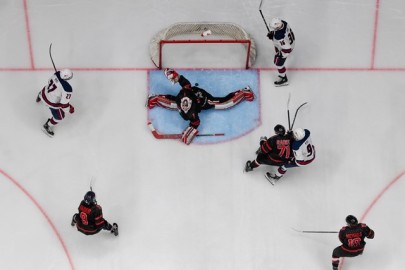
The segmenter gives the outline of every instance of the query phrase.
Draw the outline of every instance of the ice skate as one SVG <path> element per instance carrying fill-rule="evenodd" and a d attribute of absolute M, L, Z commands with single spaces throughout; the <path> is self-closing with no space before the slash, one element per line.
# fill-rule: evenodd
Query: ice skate
<path fill-rule="evenodd" d="M 48 135 L 49 137 L 53 137 L 54 135 L 54 130 L 53 132 L 52 127 L 50 127 L 48 123 L 50 121 L 48 120 L 43 126 L 42 131 L 43 129 L 44 133 Z"/>
<path fill-rule="evenodd" d="M 253 101 L 254 99 L 254 94 L 250 87 L 251 86 L 248 86 L 246 87 L 242 90 L 244 95 L 244 98 L 248 101 Z"/>
<path fill-rule="evenodd" d="M 253 170 L 253 168 L 251 166 L 251 161 L 247 161 L 245 165 L 244 172 L 254 171 Z"/>
<path fill-rule="evenodd" d="M 118 227 L 117 223 L 113 223 L 112 230 L 111 228 L 111 233 L 115 235 L 113 236 L 118 236 L 119 233 L 118 228 Z"/>
<path fill-rule="evenodd" d="M 269 173 L 271 172 L 266 172 L 265 176 L 268 181 L 273 185 L 275 185 L 275 184 L 281 177 L 282 176 L 278 176 L 274 174 Z"/>
<path fill-rule="evenodd" d="M 281 75 L 277 76 L 280 78 L 278 80 L 274 82 L 274 85 L 277 87 L 281 86 L 285 86 L 288 85 L 288 80 L 286 75 L 284 76 L 279 76 Z"/>
<path fill-rule="evenodd" d="M 333 266 L 333 270 L 338 270 L 338 267 Z"/>

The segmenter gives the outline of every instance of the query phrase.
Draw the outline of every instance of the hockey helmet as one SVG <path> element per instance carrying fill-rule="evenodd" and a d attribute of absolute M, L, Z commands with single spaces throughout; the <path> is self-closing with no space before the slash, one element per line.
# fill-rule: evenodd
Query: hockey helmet
<path fill-rule="evenodd" d="M 97 204 L 96 198 L 96 194 L 92 191 L 88 191 L 85 195 L 84 198 L 84 202 L 88 205 Z"/>
<path fill-rule="evenodd" d="M 293 132 L 293 136 L 295 141 L 297 141 L 301 140 L 305 137 L 305 133 L 304 129 L 300 128 L 296 128 Z"/>
<path fill-rule="evenodd" d="M 275 18 L 274 18 L 270 21 L 269 26 L 272 31 L 276 31 L 282 29 L 283 27 L 283 23 L 281 19 L 277 17 Z"/>
<path fill-rule="evenodd" d="M 280 124 L 277 124 L 274 128 L 274 132 L 278 135 L 285 135 L 286 130 L 284 126 Z"/>
<path fill-rule="evenodd" d="M 73 76 L 73 74 L 71 70 L 69 69 L 62 69 L 64 70 L 60 71 L 60 77 L 64 80 L 70 80 Z"/>
<path fill-rule="evenodd" d="M 358 221 L 356 217 L 352 215 L 348 215 L 346 218 L 346 221 L 347 225 L 352 226 L 354 226 L 358 224 Z"/>

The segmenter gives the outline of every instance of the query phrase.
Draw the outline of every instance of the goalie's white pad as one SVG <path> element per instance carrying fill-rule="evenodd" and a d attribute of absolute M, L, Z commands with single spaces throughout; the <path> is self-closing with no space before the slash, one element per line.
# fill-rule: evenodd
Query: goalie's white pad
<path fill-rule="evenodd" d="M 171 84 L 173 84 L 177 83 L 179 79 L 179 75 L 175 70 L 168 68 L 167 67 L 164 71 L 164 73 L 167 79 L 173 83 Z"/>
<path fill-rule="evenodd" d="M 198 130 L 193 127 L 189 126 L 184 131 L 182 135 L 182 141 L 187 145 L 189 145 L 192 141 L 197 135 L 199 132 Z"/>
<path fill-rule="evenodd" d="M 230 108 L 238 104 L 243 100 L 252 101 L 254 100 L 254 95 L 252 90 L 251 90 L 249 86 L 242 89 L 234 92 L 234 93 L 233 97 L 229 100 L 225 102 L 220 103 L 216 102 L 212 102 L 208 101 L 209 103 L 210 104 L 214 105 L 216 110 L 221 110 Z"/>

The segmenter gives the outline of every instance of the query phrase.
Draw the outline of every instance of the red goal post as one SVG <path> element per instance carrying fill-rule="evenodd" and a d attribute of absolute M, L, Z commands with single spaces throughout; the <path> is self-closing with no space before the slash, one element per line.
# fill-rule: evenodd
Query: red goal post
<path fill-rule="evenodd" d="M 254 64 L 256 57 L 256 49 L 255 42 L 243 28 L 236 24 L 223 22 L 183 22 L 174 24 L 158 32 L 152 39 L 149 47 L 151 59 L 157 68 L 162 69 L 162 62 L 163 46 L 166 44 L 193 44 L 197 43 L 204 44 L 211 44 L 215 43 L 220 44 L 242 44 L 246 50 L 246 68 L 250 67 Z M 202 38 L 201 35 L 206 30 L 211 30 L 210 38 Z M 185 37 L 189 38 L 181 38 Z"/>

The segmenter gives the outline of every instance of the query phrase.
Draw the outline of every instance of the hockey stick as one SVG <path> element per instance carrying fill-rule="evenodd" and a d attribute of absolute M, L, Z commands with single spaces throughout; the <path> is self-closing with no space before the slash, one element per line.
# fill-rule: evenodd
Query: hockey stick
<path fill-rule="evenodd" d="M 312 231 L 298 230 L 294 228 L 290 228 L 297 232 L 302 233 L 340 233 L 337 231 Z"/>
<path fill-rule="evenodd" d="M 90 191 L 93 191 L 93 189 L 94 177 L 91 177 L 90 186 Z"/>
<path fill-rule="evenodd" d="M 153 135 L 156 139 L 178 139 L 182 138 L 182 134 L 162 134 L 157 131 L 153 126 L 151 122 L 148 122 L 148 126 L 150 129 Z M 222 133 L 215 133 L 211 134 L 199 134 L 196 136 L 223 136 L 226 134 Z"/>
<path fill-rule="evenodd" d="M 49 52 L 50 58 L 54 68 L 55 72 L 57 72 L 57 70 L 53 60 L 51 52 L 52 44 L 52 42 L 49 47 Z"/>
<path fill-rule="evenodd" d="M 302 104 L 296 109 L 296 110 L 294 118 L 292 124 L 290 128 L 290 130 L 292 130 L 297 116 L 298 112 L 303 106 L 307 104 L 307 102 L 306 102 Z"/>
<path fill-rule="evenodd" d="M 291 97 L 291 93 L 289 93 L 289 95 L 287 103 L 287 107 L 288 121 L 288 126 L 290 131 L 291 131 L 290 118 L 289 104 L 290 102 Z"/>
<path fill-rule="evenodd" d="M 271 32 L 266 21 L 262 12 L 261 8 L 263 1 L 264 0 L 261 0 L 259 8 L 259 11 L 261 15 L 266 27 L 268 31 L 269 34 Z"/>

